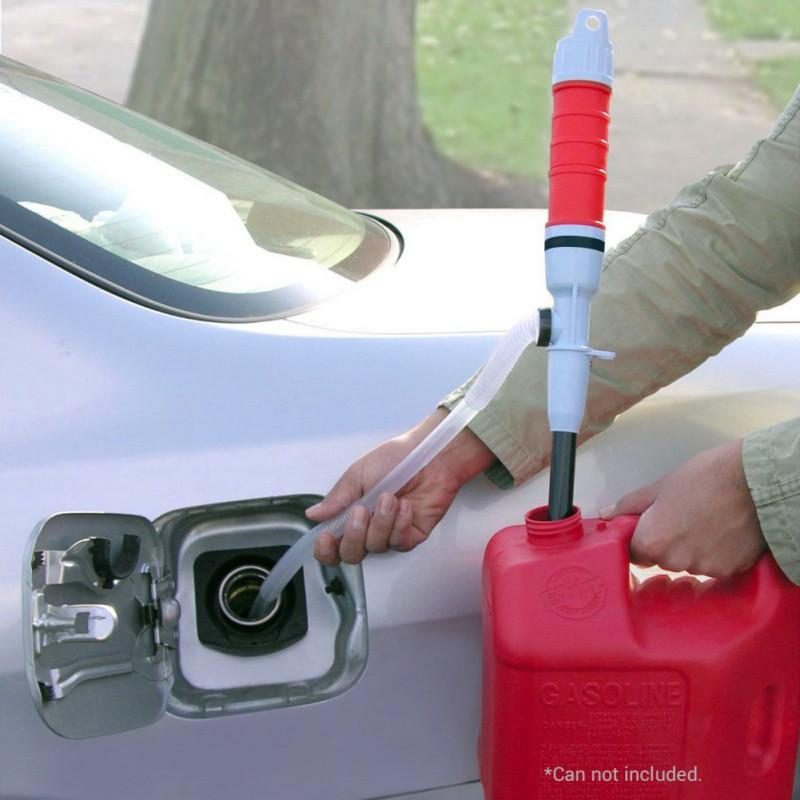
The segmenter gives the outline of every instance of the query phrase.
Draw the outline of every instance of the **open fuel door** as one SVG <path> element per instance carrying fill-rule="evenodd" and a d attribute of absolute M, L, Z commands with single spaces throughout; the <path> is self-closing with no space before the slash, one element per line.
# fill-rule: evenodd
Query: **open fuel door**
<path fill-rule="evenodd" d="M 25 566 L 24 619 L 26 666 L 30 685 L 42 718 L 53 731 L 71 739 L 109 734 L 145 726 L 159 719 L 166 710 L 174 679 L 173 653 L 180 609 L 174 597 L 174 582 L 164 572 L 163 546 L 151 521 L 135 515 L 88 513 L 57 514 L 43 522 L 32 539 Z"/>
<path fill-rule="evenodd" d="M 26 668 L 33 697 L 42 718 L 54 732 L 68 738 L 85 738 L 130 730 L 155 722 L 166 712 L 180 717 L 199 719 L 321 702 L 344 692 L 362 675 L 369 654 L 364 583 L 360 566 L 306 564 L 280 596 L 279 610 L 255 625 L 236 615 L 239 592 L 251 591 L 248 574 L 264 576 L 280 556 L 311 528 L 304 511 L 319 499 L 317 495 L 290 495 L 197 506 L 168 512 L 152 522 L 141 516 L 107 513 L 62 513 L 51 517 L 34 529 L 23 566 L 23 622 Z"/>

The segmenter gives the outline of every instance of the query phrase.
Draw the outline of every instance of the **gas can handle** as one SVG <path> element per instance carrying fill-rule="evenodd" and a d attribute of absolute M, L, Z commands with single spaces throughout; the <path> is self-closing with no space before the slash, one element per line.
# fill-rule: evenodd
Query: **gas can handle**
<path fill-rule="evenodd" d="M 617 516 L 613 518 L 613 522 L 604 520 L 599 520 L 597 524 L 599 532 L 605 531 L 622 541 L 629 546 L 639 520 L 639 515 L 626 514 Z"/>
<path fill-rule="evenodd" d="M 747 572 L 723 578 L 704 576 L 696 573 L 686 572 L 690 576 L 700 578 L 707 578 L 716 582 L 721 586 L 727 585 L 736 586 L 743 590 L 749 586 L 754 594 L 754 603 L 767 602 L 775 596 L 775 587 L 788 586 L 792 585 L 788 578 L 781 571 L 769 550 L 762 555 L 754 565 Z M 622 515 L 614 518 L 613 534 L 628 547 L 627 553 L 629 565 L 635 566 L 630 559 L 630 543 L 638 525 L 639 515 Z"/>
<path fill-rule="evenodd" d="M 747 586 L 752 593 L 751 611 L 757 615 L 768 615 L 770 611 L 782 602 L 787 590 L 800 591 L 782 571 L 771 552 L 767 550 L 748 572 L 726 579 L 716 579 L 722 581 L 739 582 L 743 591 Z"/>

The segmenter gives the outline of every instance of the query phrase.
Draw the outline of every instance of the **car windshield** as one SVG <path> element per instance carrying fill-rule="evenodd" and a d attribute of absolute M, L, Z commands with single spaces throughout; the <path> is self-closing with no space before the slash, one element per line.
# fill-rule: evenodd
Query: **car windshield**
<path fill-rule="evenodd" d="M 245 161 L 100 98 L 4 59 L 0 59 L 0 201 L 3 232 L 52 255 L 64 266 L 119 293 L 173 312 L 215 319 L 247 319 L 283 316 L 312 305 L 372 271 L 389 256 L 393 242 L 382 227 L 369 218 L 352 212 Z"/>

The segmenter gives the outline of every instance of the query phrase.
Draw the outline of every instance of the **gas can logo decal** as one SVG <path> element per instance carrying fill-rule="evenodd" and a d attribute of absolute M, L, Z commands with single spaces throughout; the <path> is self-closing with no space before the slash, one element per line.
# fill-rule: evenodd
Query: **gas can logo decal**
<path fill-rule="evenodd" d="M 573 566 L 560 569 L 551 575 L 542 594 L 548 607 L 557 614 L 568 619 L 585 619 L 597 613 L 606 604 L 607 586 L 601 578 L 584 567 Z"/>

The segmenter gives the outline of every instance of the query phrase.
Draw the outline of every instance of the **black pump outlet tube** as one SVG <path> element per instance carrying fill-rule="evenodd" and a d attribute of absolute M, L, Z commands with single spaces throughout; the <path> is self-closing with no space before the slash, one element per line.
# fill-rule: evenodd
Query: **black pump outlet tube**
<path fill-rule="evenodd" d="M 548 509 L 549 520 L 554 521 L 563 519 L 572 514 L 577 434 L 570 432 L 554 431 L 552 437 L 552 445 Z"/>

